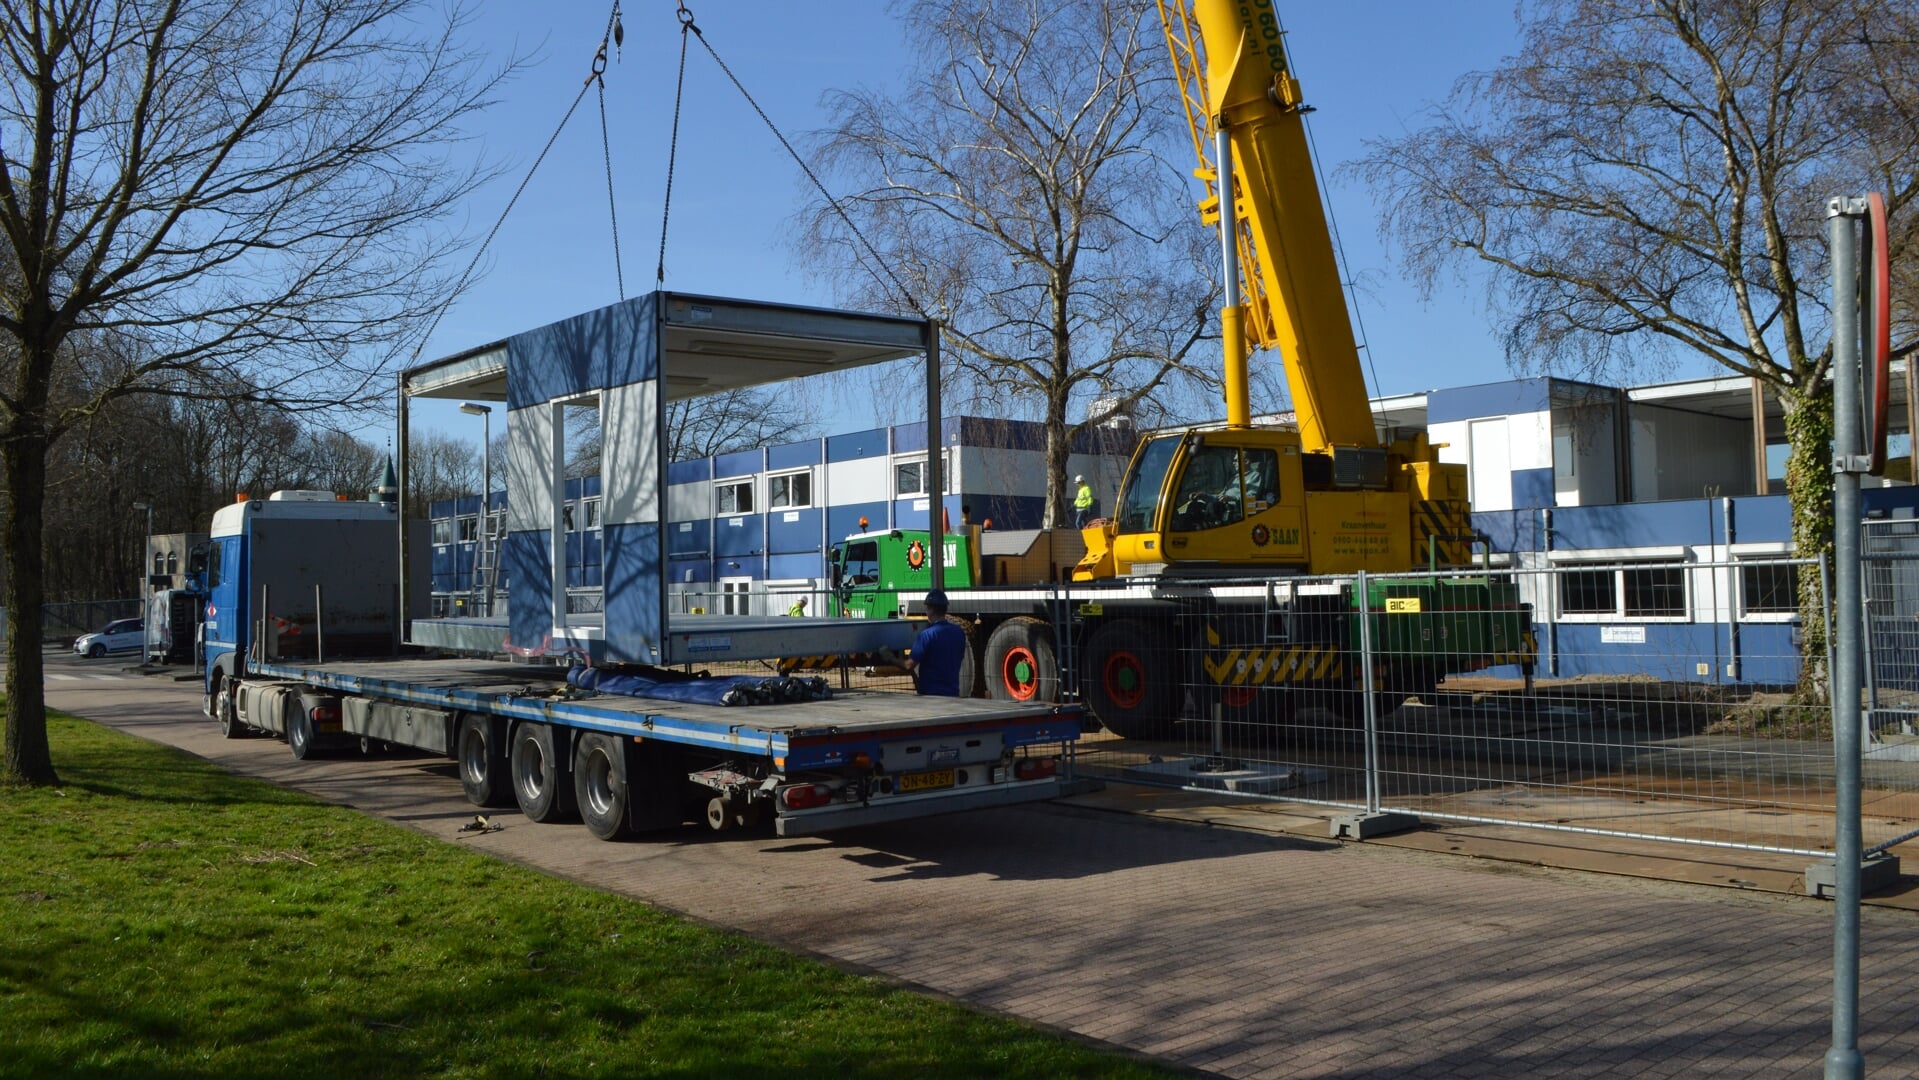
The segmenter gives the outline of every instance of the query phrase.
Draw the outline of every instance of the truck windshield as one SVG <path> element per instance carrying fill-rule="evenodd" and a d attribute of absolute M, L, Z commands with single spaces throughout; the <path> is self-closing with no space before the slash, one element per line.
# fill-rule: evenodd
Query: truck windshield
<path fill-rule="evenodd" d="M 841 570 L 845 584 L 851 586 L 871 585 L 877 583 L 879 575 L 877 542 L 865 541 L 846 544 Z"/>
<path fill-rule="evenodd" d="M 1121 492 L 1117 518 L 1117 530 L 1121 533 L 1136 533 L 1150 531 L 1153 527 L 1161 489 L 1168 469 L 1176 453 L 1181 437 L 1174 435 L 1151 439 L 1137 456 Z"/>

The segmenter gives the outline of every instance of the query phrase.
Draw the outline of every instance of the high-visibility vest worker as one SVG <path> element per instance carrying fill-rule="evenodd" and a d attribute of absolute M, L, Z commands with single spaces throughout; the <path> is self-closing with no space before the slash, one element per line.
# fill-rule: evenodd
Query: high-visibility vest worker
<path fill-rule="evenodd" d="M 1074 509 L 1081 511 L 1090 510 L 1095 500 L 1093 490 L 1090 485 L 1086 483 L 1083 475 L 1075 475 L 1075 482 L 1078 486 L 1074 502 Z"/>
<path fill-rule="evenodd" d="M 802 617 L 806 615 L 807 601 L 805 597 L 801 597 L 789 608 L 786 614 L 791 617 Z"/>

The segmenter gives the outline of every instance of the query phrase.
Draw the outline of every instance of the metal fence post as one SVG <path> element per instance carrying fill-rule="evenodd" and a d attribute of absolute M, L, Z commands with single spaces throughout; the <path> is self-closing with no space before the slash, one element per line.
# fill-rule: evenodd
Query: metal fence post
<path fill-rule="evenodd" d="M 1362 812 L 1334 817 L 1330 831 L 1334 838 L 1366 839 L 1416 828 L 1420 821 L 1414 815 L 1383 810 L 1377 739 L 1378 718 L 1372 626 L 1371 584 L 1367 572 L 1360 570 L 1354 584 L 1354 608 L 1358 619 L 1359 673 L 1363 742 L 1363 759 L 1366 809 Z"/>

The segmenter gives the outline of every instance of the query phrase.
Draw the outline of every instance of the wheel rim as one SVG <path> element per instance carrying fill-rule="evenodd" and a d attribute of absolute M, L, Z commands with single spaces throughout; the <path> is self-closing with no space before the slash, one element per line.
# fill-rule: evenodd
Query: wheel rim
<path fill-rule="evenodd" d="M 462 731 L 461 744 L 461 760 L 464 777 L 471 784 L 483 784 L 486 779 L 486 753 L 484 736 L 474 727 L 469 725 Z"/>
<path fill-rule="evenodd" d="M 1143 665 L 1135 654 L 1126 650 L 1119 650 L 1108 656 L 1102 667 L 1102 679 L 1105 692 L 1114 705 L 1122 709 L 1136 709 L 1143 701 L 1146 695 L 1146 674 Z"/>
<path fill-rule="evenodd" d="M 588 809 L 595 817 L 608 817 L 615 808 L 612 764 L 604 750 L 596 748 L 590 752 L 584 765 L 583 782 L 583 792 Z"/>
<path fill-rule="evenodd" d="M 1033 651 L 1024 646 L 1015 646 L 1007 651 L 1002 662 L 1002 682 L 1011 699 L 1022 701 L 1030 700 L 1037 694 L 1039 663 Z"/>
<path fill-rule="evenodd" d="M 536 801 L 543 795 L 547 785 L 547 770 L 543 749 L 535 739 L 530 738 L 519 741 L 514 754 L 514 771 L 516 784 L 527 797 L 529 802 Z"/>

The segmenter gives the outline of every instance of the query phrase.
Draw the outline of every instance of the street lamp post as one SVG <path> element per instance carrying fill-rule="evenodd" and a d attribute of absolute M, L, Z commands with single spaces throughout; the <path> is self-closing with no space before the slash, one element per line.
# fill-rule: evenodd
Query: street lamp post
<path fill-rule="evenodd" d="M 483 421 L 482 468 L 478 522 L 478 543 L 474 563 L 474 578 L 479 578 L 479 552 L 487 550 L 491 543 L 492 533 L 489 522 L 490 498 L 490 406 L 467 402 L 459 406 L 461 413 L 480 416 Z M 477 580 L 471 582 L 471 591 L 480 594 L 480 614 L 490 617 L 493 600 L 491 575 L 483 584 Z M 497 560 L 498 552 L 493 552 L 492 557 Z"/>

